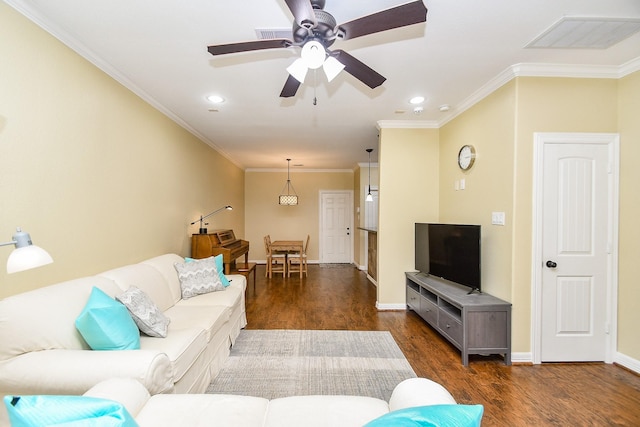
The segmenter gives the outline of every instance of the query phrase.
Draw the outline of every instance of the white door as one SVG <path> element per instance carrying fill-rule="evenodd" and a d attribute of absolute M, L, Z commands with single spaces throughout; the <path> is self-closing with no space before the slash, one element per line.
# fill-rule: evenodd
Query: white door
<path fill-rule="evenodd" d="M 349 263 L 353 260 L 351 254 L 353 229 L 352 220 L 352 192 L 321 192 L 320 233 L 320 249 L 321 255 L 320 262 L 325 263 Z"/>
<path fill-rule="evenodd" d="M 610 310 L 613 233 L 614 173 L 614 152 L 607 140 L 580 140 L 580 135 L 576 135 L 577 140 L 547 141 L 543 144 L 542 177 L 541 187 L 542 195 L 540 245 L 540 317 L 541 321 L 540 358 L 541 362 L 578 361 L 603 361 L 607 360 Z"/>

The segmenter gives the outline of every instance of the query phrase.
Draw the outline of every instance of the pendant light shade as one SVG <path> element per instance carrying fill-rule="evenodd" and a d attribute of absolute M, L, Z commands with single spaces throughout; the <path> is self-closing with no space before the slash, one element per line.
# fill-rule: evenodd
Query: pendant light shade
<path fill-rule="evenodd" d="M 279 198 L 279 205 L 285 205 L 289 206 L 298 205 L 298 197 L 291 183 L 290 178 L 290 173 L 289 168 L 291 159 L 287 159 L 288 164 L 287 169 L 287 180 Z"/>
<path fill-rule="evenodd" d="M 370 148 L 365 150 L 367 151 L 369 158 L 369 162 L 368 173 L 369 177 L 368 186 L 368 193 L 365 200 L 368 202 L 372 202 L 373 201 L 373 197 L 371 191 L 371 152 L 374 150 Z"/>

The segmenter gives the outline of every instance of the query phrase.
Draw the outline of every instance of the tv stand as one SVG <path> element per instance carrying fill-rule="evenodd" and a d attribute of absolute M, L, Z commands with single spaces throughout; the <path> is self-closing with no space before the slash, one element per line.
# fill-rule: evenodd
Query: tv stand
<path fill-rule="evenodd" d="M 462 352 L 462 365 L 468 366 L 469 354 L 504 354 L 505 365 L 511 365 L 511 304 L 485 293 L 476 294 L 469 291 L 467 287 L 421 273 L 406 272 L 406 292 L 408 308 L 414 311 L 445 338 Z"/>

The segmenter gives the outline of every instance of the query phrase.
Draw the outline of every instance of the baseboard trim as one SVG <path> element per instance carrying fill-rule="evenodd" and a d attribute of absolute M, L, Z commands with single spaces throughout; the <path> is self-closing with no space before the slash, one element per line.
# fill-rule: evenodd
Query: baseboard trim
<path fill-rule="evenodd" d="M 380 311 L 394 311 L 403 310 L 401 311 L 407 310 L 407 308 L 406 304 L 381 304 L 378 302 L 376 302 L 376 308 Z"/>
<path fill-rule="evenodd" d="M 511 359 L 512 363 L 517 364 L 533 364 L 533 360 L 532 353 L 528 352 L 512 352 L 511 357 Z"/>
<path fill-rule="evenodd" d="M 614 363 L 619 365 L 637 374 L 640 374 L 640 361 L 638 360 L 618 352 L 615 355 L 614 359 Z"/>

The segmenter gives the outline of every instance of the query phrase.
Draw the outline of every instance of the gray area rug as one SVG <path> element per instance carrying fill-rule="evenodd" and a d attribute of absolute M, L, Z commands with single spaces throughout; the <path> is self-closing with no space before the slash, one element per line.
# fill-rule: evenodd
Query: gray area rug
<path fill-rule="evenodd" d="M 220 393 L 256 396 L 270 399 L 296 395 L 354 395 L 375 397 L 388 400 L 395 386 L 404 379 L 417 376 L 388 331 L 333 331 L 311 330 L 243 330 L 233 346 L 230 356 L 220 373 L 208 387 L 207 393 Z"/>

